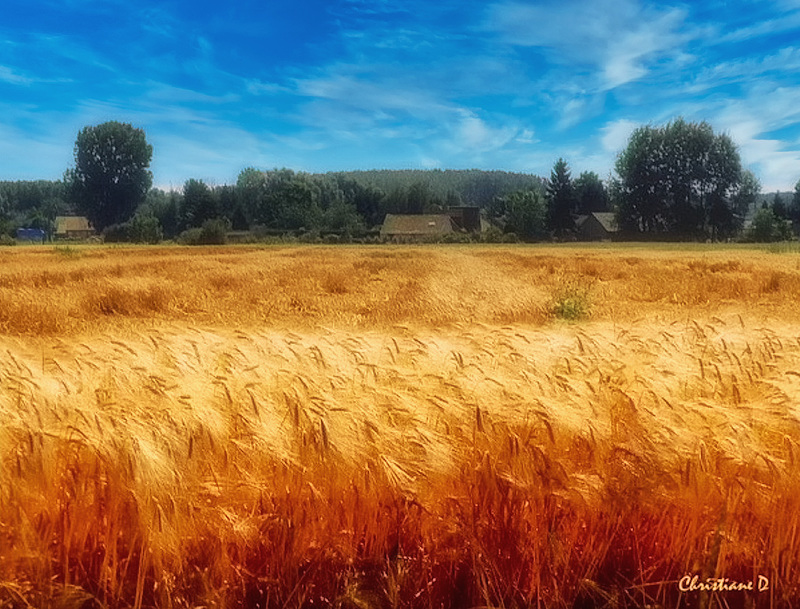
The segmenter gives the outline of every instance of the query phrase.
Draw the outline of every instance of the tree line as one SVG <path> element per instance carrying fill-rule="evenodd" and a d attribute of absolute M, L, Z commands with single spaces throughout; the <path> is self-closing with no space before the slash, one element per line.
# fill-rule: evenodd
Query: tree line
<path fill-rule="evenodd" d="M 166 238 L 191 242 L 216 242 L 231 230 L 263 235 L 334 235 L 358 238 L 375 232 L 387 214 L 435 213 L 453 206 L 478 206 L 499 231 L 527 241 L 575 238 L 577 218 L 595 212 L 612 212 L 623 236 L 632 239 L 726 239 L 742 235 L 745 220 L 755 207 L 762 187 L 753 173 L 742 168 L 737 148 L 728 135 L 714 133 L 710 125 L 677 119 L 661 126 L 644 125 L 635 130 L 616 161 L 614 174 L 604 181 L 594 172 L 583 172 L 574 179 L 567 161 L 558 158 L 547 180 L 531 174 L 474 170 L 444 170 L 362 171 L 313 174 L 285 169 L 243 169 L 234 185 L 210 185 L 199 179 L 188 179 L 179 192 L 153 188 L 149 167 L 153 152 L 142 129 L 114 121 L 81 129 L 74 145 L 75 165 L 66 171 L 62 181 L 0 182 L 0 234 L 12 235 L 16 227 L 40 228 L 52 234 L 55 216 L 73 213 L 85 215 L 108 241 L 159 241 Z M 778 196 L 759 205 L 747 235 L 757 241 L 791 238 L 791 224 L 800 225 L 800 181 L 787 201 Z"/>

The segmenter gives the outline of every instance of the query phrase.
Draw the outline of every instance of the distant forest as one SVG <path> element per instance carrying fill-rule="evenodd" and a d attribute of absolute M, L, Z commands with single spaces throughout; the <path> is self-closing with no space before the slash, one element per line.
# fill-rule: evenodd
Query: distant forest
<path fill-rule="evenodd" d="M 469 170 L 410 169 L 406 170 L 377 170 L 338 172 L 326 174 L 316 174 L 320 177 L 331 176 L 352 179 L 362 184 L 371 184 L 386 193 L 409 188 L 415 184 L 427 184 L 433 196 L 443 201 L 456 195 L 462 204 L 488 208 L 495 197 L 509 194 L 516 191 L 533 190 L 544 191 L 545 179 L 532 174 L 501 171 Z"/>

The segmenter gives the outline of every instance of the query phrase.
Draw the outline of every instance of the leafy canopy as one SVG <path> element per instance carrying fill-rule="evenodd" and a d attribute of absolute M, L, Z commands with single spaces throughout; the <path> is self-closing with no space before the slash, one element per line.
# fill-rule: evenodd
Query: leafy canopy
<path fill-rule="evenodd" d="M 146 140 L 144 131 L 126 123 L 113 121 L 94 126 L 88 126 L 82 129 L 77 136 L 74 153 L 76 166 L 67 172 L 65 178 L 69 186 L 71 197 L 78 211 L 86 215 L 98 231 L 110 225 L 123 223 L 132 217 L 138 205 L 143 202 L 152 182 L 152 175 L 149 169 L 153 150 Z"/>
<path fill-rule="evenodd" d="M 690 123 L 680 118 L 661 127 L 644 126 L 634 130 L 627 147 L 617 159 L 615 169 L 619 177 L 614 189 L 617 195 L 617 212 L 619 225 L 625 230 L 639 232 L 670 232 L 693 237 L 715 237 L 733 233 L 741 225 L 743 218 L 734 200 L 742 185 L 743 177 L 739 154 L 730 137 L 724 134 L 715 134 L 708 122 Z"/>

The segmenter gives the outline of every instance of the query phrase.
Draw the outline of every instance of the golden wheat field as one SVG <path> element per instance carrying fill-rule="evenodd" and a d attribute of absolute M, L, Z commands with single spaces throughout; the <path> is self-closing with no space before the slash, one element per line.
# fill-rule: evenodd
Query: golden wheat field
<path fill-rule="evenodd" d="M 126 248 L 45 246 L 0 249 L 0 608 L 343 608 L 800 607 L 800 256 L 747 249 L 543 246 Z"/>

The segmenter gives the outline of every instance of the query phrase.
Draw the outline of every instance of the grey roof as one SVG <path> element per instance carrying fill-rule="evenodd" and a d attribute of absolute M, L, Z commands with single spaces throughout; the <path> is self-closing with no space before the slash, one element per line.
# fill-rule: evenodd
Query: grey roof
<path fill-rule="evenodd" d="M 603 227 L 608 233 L 618 232 L 619 229 L 616 220 L 614 212 L 594 212 L 589 215 L 595 216 L 595 218 Z"/>
<path fill-rule="evenodd" d="M 579 215 L 575 220 L 575 226 L 578 228 L 582 227 L 583 225 L 589 217 L 589 215 Z"/>

